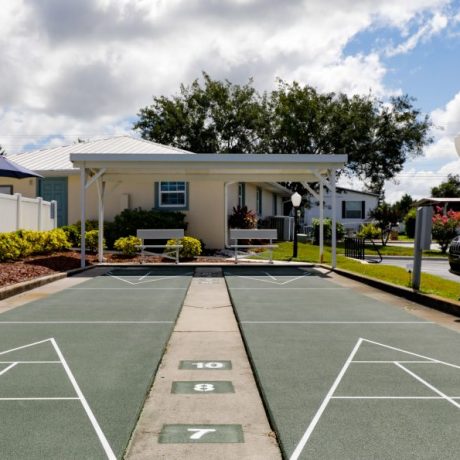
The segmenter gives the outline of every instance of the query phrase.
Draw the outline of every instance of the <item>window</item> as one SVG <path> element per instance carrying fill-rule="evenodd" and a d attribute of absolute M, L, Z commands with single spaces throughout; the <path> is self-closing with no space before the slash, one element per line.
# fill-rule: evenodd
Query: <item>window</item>
<path fill-rule="evenodd" d="M 183 209 L 187 207 L 187 186 L 186 182 L 160 182 L 158 186 L 158 204 L 157 202 L 159 208 L 164 208 Z"/>
<path fill-rule="evenodd" d="M 273 200 L 272 213 L 275 217 L 277 215 L 278 211 L 278 198 L 276 193 L 273 193 Z"/>
<path fill-rule="evenodd" d="M 256 211 L 259 216 L 263 215 L 262 214 L 262 192 L 261 188 L 257 187 L 256 192 Z"/>
<path fill-rule="evenodd" d="M 365 216 L 365 201 L 342 201 L 342 218 L 349 219 L 363 219 Z"/>
<path fill-rule="evenodd" d="M 238 186 L 238 205 L 239 207 L 243 207 L 245 204 L 245 183 L 239 183 Z"/>
<path fill-rule="evenodd" d="M 0 185 L 0 193 L 5 194 L 13 195 L 13 186 L 11 185 Z"/>

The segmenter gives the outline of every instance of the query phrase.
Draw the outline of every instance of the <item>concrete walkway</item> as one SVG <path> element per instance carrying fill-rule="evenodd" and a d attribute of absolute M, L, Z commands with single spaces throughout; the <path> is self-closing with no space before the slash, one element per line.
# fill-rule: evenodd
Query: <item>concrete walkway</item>
<path fill-rule="evenodd" d="M 282 459 L 274 434 L 270 428 L 245 350 L 234 314 L 220 266 L 197 268 L 180 315 L 133 436 L 126 458 L 131 460 L 152 459 L 211 460 L 234 459 L 269 460 Z"/>

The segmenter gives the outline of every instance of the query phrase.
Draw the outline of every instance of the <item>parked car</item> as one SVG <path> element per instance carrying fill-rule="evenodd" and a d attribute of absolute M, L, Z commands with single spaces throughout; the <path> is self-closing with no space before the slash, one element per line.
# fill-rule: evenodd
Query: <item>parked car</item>
<path fill-rule="evenodd" d="M 456 272 L 460 272 L 460 235 L 459 235 L 452 240 L 450 244 L 448 258 L 451 270 Z"/>

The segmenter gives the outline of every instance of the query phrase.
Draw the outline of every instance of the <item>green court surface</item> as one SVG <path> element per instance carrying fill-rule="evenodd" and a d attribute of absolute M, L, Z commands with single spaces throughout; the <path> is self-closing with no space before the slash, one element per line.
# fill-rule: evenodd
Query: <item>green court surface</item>
<path fill-rule="evenodd" d="M 291 459 L 456 459 L 460 450 L 460 334 L 416 317 L 399 308 L 376 300 L 351 289 L 341 287 L 313 269 L 274 267 L 225 267 L 224 272 L 246 345 L 273 425 L 276 430 L 285 457 Z"/>
<path fill-rule="evenodd" d="M 97 277 L 76 286 L 1 314 L 0 321 L 0 459 L 85 459 L 122 458 L 167 342 L 183 302 L 192 275 L 191 270 L 179 267 L 142 267 L 130 269 L 113 269 L 110 274 Z"/>

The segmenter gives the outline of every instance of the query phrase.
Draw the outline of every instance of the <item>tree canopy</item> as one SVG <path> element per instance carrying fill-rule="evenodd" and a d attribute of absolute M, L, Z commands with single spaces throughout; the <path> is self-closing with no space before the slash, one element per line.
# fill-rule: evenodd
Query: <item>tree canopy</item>
<path fill-rule="evenodd" d="M 443 182 L 439 185 L 432 188 L 431 193 L 432 197 L 441 198 L 460 198 L 460 175 L 448 174 L 447 181 Z"/>
<path fill-rule="evenodd" d="M 179 94 L 170 97 L 154 96 L 152 104 L 140 109 L 134 128 L 140 132 L 143 138 L 199 153 L 288 153 L 311 154 L 348 154 L 346 173 L 360 177 L 367 185 L 368 189 L 378 193 L 382 192 L 384 181 L 392 178 L 401 171 L 407 159 L 421 155 L 424 147 L 432 141 L 429 132 L 431 125 L 430 119 L 413 106 L 413 100 L 407 95 L 392 98 L 386 103 L 370 95 L 364 96 L 360 95 L 348 96 L 342 93 L 321 93 L 311 86 L 279 81 L 276 90 L 260 94 L 254 87 L 252 80 L 243 85 L 233 84 L 227 80 L 218 82 L 204 72 L 202 83 L 197 79 L 190 86 L 180 85 Z"/>
<path fill-rule="evenodd" d="M 6 154 L 6 152 L 2 146 L 0 144 L 0 156 L 5 156 Z"/>

